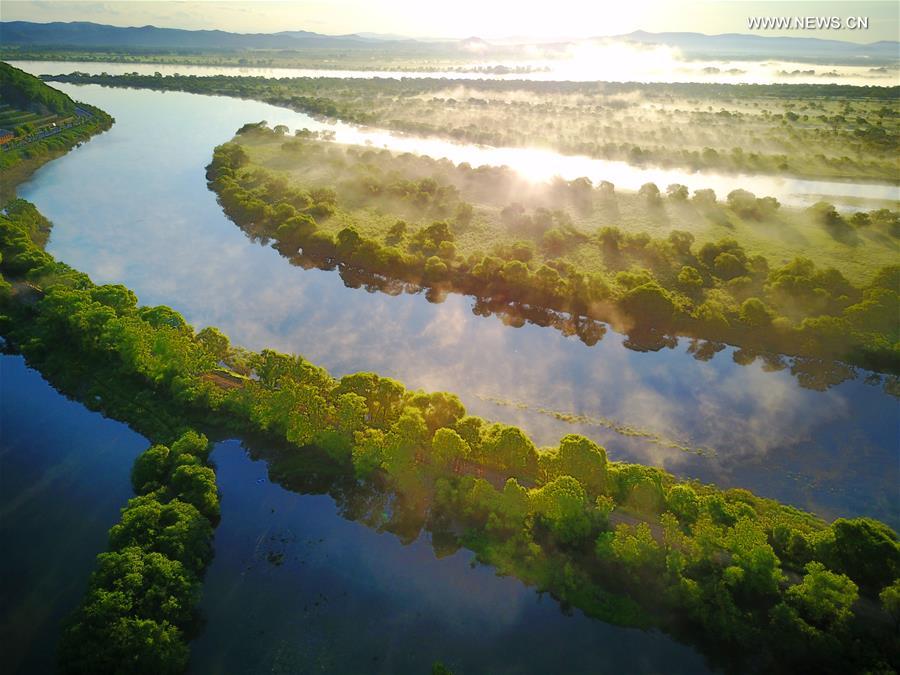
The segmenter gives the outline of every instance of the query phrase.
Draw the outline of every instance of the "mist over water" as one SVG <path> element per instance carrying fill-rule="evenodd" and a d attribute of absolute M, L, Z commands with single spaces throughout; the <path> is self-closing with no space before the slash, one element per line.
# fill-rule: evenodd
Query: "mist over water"
<path fill-rule="evenodd" d="M 867 63 L 856 65 L 825 65 L 800 61 L 758 60 L 688 59 L 678 48 L 662 45 L 638 45 L 607 40 L 604 44 L 584 43 L 573 45 L 555 58 L 547 58 L 538 52 L 533 57 L 514 61 L 473 61 L 454 67 L 409 70 L 397 69 L 356 70 L 337 68 L 317 68 L 233 66 L 94 62 L 10 61 L 15 66 L 33 74 L 63 74 L 73 72 L 120 74 L 126 73 L 205 76 L 214 75 L 232 75 L 277 78 L 293 77 L 384 78 L 431 78 L 554 81 L 665 82 L 690 82 L 744 84 L 792 83 L 891 86 L 900 83 L 898 64 L 874 67 Z"/>
<path fill-rule="evenodd" d="M 807 206 L 824 199 L 844 210 L 858 210 L 900 206 L 900 186 L 881 183 L 828 180 L 810 180 L 785 176 L 776 176 L 634 166 L 626 162 L 562 154 L 548 149 L 521 147 L 495 147 L 455 142 L 434 137 L 425 137 L 339 122 L 326 122 L 284 108 L 267 105 L 262 108 L 248 109 L 242 122 L 222 135 L 215 143 L 225 142 L 243 123 L 265 119 L 271 127 L 282 123 L 292 131 L 303 128 L 333 132 L 337 143 L 365 145 L 401 153 L 405 152 L 447 159 L 455 163 L 467 162 L 471 165 L 508 166 L 530 180 L 542 182 L 558 176 L 567 180 L 587 176 L 595 185 L 604 180 L 614 183 L 617 188 L 636 191 L 645 183 L 654 182 L 662 188 L 673 183 L 685 185 L 691 190 L 711 188 L 722 197 L 738 186 L 761 196 L 771 196 L 788 205 Z M 131 64 L 77 64 L 61 62 L 17 62 L 18 67 L 29 66 L 34 73 L 67 73 L 76 70 L 75 65 L 85 65 L 83 72 L 96 74 L 134 72 Z M 233 98 L 206 96 L 220 102 L 221 106 L 235 106 L 234 111 L 243 110 Z M 80 89 L 53 83 L 76 98 Z M 144 65 L 136 71 L 152 75 L 154 66 Z M 249 114 L 266 115 L 258 119 L 250 118 Z M 123 65 L 122 69 L 107 66 Z"/>
<path fill-rule="evenodd" d="M 861 378 L 820 391 L 801 387 L 789 370 L 769 373 L 761 362 L 739 367 L 728 347 L 707 361 L 697 359 L 684 339 L 673 348 L 644 354 L 625 348 L 623 337 L 611 331 L 592 348 L 553 329 L 535 326 L 509 327 L 496 317 L 474 316 L 472 299 L 451 294 L 441 305 L 428 302 L 423 294 L 391 296 L 347 287 L 336 272 L 298 269 L 270 248 L 251 241 L 224 214 L 206 185 L 204 169 L 214 148 L 250 119 L 320 129 L 309 117 L 256 102 L 185 94 L 62 85 L 66 93 L 109 111 L 118 121 L 111 130 L 42 169 L 19 191 L 55 223 L 48 250 L 101 283 L 122 283 L 134 289 L 143 304 L 169 304 L 197 327 L 216 324 L 237 343 L 253 349 L 268 347 L 301 354 L 338 375 L 365 369 L 396 378 L 413 388 L 455 391 L 474 414 L 522 425 L 540 445 L 555 443 L 564 433 L 582 432 L 607 446 L 611 457 L 661 465 L 682 475 L 748 489 L 827 515 L 873 515 L 893 524 L 900 522 L 890 496 L 900 480 L 896 457 L 896 401 Z M 604 418 L 704 452 L 697 454 L 591 423 L 591 418 Z M 585 418 L 567 422 L 547 412 L 575 413 Z"/>

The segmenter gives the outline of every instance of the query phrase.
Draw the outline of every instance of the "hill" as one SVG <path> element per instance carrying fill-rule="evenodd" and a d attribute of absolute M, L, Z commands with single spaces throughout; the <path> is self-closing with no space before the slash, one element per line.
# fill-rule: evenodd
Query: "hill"
<path fill-rule="evenodd" d="M 86 22 L 35 23 L 24 21 L 0 22 L 0 41 L 8 49 L 99 50 L 127 50 L 143 52 L 188 51 L 242 52 L 255 50 L 298 51 L 337 49 L 382 58 L 387 54 L 469 56 L 475 51 L 484 58 L 524 59 L 537 48 L 540 52 L 564 54 L 575 44 L 617 41 L 673 46 L 690 58 L 772 59 L 839 64 L 897 65 L 900 43 L 893 40 L 866 44 L 806 37 L 787 37 L 737 33 L 716 35 L 688 32 L 653 33 L 637 31 L 624 35 L 548 43 L 539 43 L 527 38 L 494 42 L 473 36 L 463 40 L 441 39 L 416 39 L 373 33 L 329 35 L 303 30 L 291 30 L 274 33 L 236 33 L 217 30 L 187 30 L 152 26 L 122 27 Z"/>
<path fill-rule="evenodd" d="M 15 108 L 37 114 L 44 115 L 54 114 L 62 116 L 74 114 L 76 105 L 73 100 L 65 94 L 49 86 L 38 78 L 24 72 L 5 63 L 0 62 L 0 103 L 7 107 Z"/>
<path fill-rule="evenodd" d="M 111 48 L 225 50 L 328 48 L 348 48 L 352 49 L 383 48 L 387 41 L 354 35 L 330 36 L 308 31 L 289 31 L 267 34 L 250 34 L 234 33 L 217 30 L 185 30 L 151 26 L 133 27 L 119 27 L 86 22 L 56 22 L 43 24 L 22 21 L 0 22 L 0 35 L 5 46 L 35 46 L 81 48 Z"/>

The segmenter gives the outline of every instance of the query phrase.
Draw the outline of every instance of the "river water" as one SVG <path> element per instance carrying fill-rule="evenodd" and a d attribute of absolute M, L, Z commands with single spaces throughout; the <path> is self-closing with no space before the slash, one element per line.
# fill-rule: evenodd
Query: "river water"
<path fill-rule="evenodd" d="M 60 85 L 72 97 L 99 106 L 117 118 L 113 129 L 41 169 L 19 191 L 55 223 L 48 250 L 101 283 L 123 283 L 136 291 L 142 304 L 170 304 L 196 326 L 217 325 L 237 343 L 256 349 L 267 346 L 304 355 L 338 375 L 365 369 L 392 376 L 415 388 L 456 391 L 473 413 L 523 426 L 542 445 L 570 432 L 586 433 L 606 446 L 611 457 L 660 465 L 682 475 L 749 489 L 825 515 L 872 515 L 898 526 L 898 404 L 871 378 L 858 377 L 822 391 L 803 386 L 787 369 L 735 364 L 730 347 L 703 361 L 687 341 L 656 352 L 633 351 L 612 330 L 592 348 L 551 328 L 507 326 L 496 317 L 474 316 L 471 299 L 452 295 L 437 305 L 420 294 L 389 295 L 346 287 L 337 273 L 295 268 L 273 250 L 248 240 L 222 213 L 203 176 L 214 145 L 226 140 L 245 122 L 255 120 L 318 128 L 307 116 L 255 102 L 186 94 Z M 328 497 L 296 494 L 265 482 L 265 466 L 253 463 L 230 442 L 215 450 L 224 510 L 203 601 L 210 625 L 196 645 L 196 672 L 290 672 L 296 663 L 320 663 L 322 671 L 422 672 L 423 663 L 438 659 L 464 666 L 474 638 L 509 645 L 510 672 L 544 672 L 541 639 L 550 653 L 600 647 L 611 671 L 697 671 L 701 666 L 695 654 L 658 635 L 616 629 L 579 617 L 562 617 L 550 599 L 539 600 L 519 583 L 469 568 L 465 552 L 437 561 L 424 540 L 408 546 L 339 517 Z M 53 427 L 56 417 L 31 411 L 22 419 L 9 404 L 21 378 L 3 361 L 4 417 L 3 445 L 6 456 L 10 429 L 28 437 L 30 425 Z M 136 452 L 132 444 L 103 479 L 122 486 L 111 502 L 124 503 L 128 493 L 127 468 Z M 273 565 L 259 557 L 271 535 L 284 544 L 285 564 Z M 56 442 L 30 448 L 36 461 L 52 465 Z M 389 665 L 365 666 L 392 639 Z M 4 480 L 28 482 L 7 459 Z M 353 644 L 338 658 L 332 634 Z M 647 665 L 623 667 L 627 655 L 641 654 Z M 646 436 L 623 435 L 610 426 L 630 426 Z M 580 414 L 572 425 L 547 411 Z M 34 537 L 55 536 L 35 519 Z M 109 510 L 96 527 L 104 532 L 115 513 Z M 593 669 L 575 659 L 566 672 Z M 34 504 L 55 505 L 51 491 Z M 103 544 L 92 539 L 83 549 L 97 552 Z M 84 479 L 80 463 L 66 469 Z"/>
<path fill-rule="evenodd" d="M 0 562 L 0 605 L 3 609 L 0 621 L 0 671 L 7 673 L 53 673 L 54 652 L 63 619 L 82 599 L 97 553 L 106 549 L 108 529 L 118 520 L 119 510 L 133 494 L 129 476 L 134 458 L 147 447 L 146 441 L 121 423 L 109 420 L 62 396 L 35 372 L 25 366 L 22 357 L 0 355 L 0 506 L 0 540 L 4 543 Z"/>

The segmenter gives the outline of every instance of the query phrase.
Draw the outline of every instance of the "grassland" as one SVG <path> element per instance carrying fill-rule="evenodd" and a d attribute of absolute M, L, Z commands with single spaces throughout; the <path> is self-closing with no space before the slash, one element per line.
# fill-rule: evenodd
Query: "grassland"
<path fill-rule="evenodd" d="M 570 232 L 563 259 L 587 272 L 615 273 L 620 270 L 609 266 L 602 242 L 594 235 L 603 227 L 616 227 L 627 235 L 647 234 L 654 239 L 665 239 L 674 231 L 690 232 L 698 247 L 728 238 L 736 240 L 750 256 L 762 256 L 773 266 L 785 264 L 797 256 L 809 257 L 817 266 L 837 268 L 854 284 L 868 284 L 880 268 L 897 262 L 900 241 L 888 231 L 876 228 L 859 228 L 849 237 L 836 236 L 807 210 L 781 207 L 762 219 L 742 217 L 723 202 L 713 209 L 692 200 L 666 199 L 652 203 L 639 193 L 616 191 L 611 196 L 600 189 L 589 191 L 576 208 L 551 184 L 532 184 L 507 171 L 499 182 L 495 171 L 491 176 L 427 158 L 399 157 L 389 152 L 319 143 L 309 153 L 284 151 L 285 138 L 245 134 L 238 138 L 249 154 L 251 165 L 283 174 L 291 184 L 309 189 L 338 187 L 338 207 L 333 216 L 319 224 L 321 229 L 335 235 L 343 228 L 353 226 L 363 235 L 384 238 L 399 216 L 416 226 L 430 223 L 433 218 L 452 216 L 451 212 L 427 213 L 396 202 L 361 199 L 350 182 L 366 171 L 366 164 L 407 179 L 433 178 L 458 190 L 460 199 L 473 205 L 474 213 L 469 223 L 454 222 L 456 252 L 463 257 L 498 250 L 524 240 L 532 245 L 530 261 L 537 265 L 561 258 L 542 245 L 542 235 L 513 227 L 505 220 L 503 210 L 518 202 L 531 215 L 537 210 L 558 211 L 564 208 L 566 229 Z"/>

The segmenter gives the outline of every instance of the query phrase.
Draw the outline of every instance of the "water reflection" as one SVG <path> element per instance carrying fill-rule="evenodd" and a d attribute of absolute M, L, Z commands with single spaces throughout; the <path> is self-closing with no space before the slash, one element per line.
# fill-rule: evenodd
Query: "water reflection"
<path fill-rule="evenodd" d="M 470 566 L 471 555 L 458 549 L 455 536 L 421 531 L 424 513 L 392 507 L 393 497 L 376 485 L 358 485 L 328 462 L 309 454 L 305 463 L 285 462 L 286 455 L 258 440 L 250 444 L 252 455 L 270 460 L 269 474 L 285 487 L 266 481 L 266 466 L 250 460 L 236 441 L 219 442 L 213 455 L 222 496 L 223 517 L 215 538 L 215 559 L 204 580 L 202 610 L 208 625 L 192 648 L 191 670 L 198 673 L 323 672 L 423 673 L 438 659 L 470 673 L 488 666 L 497 673 L 552 672 L 555 663 L 569 672 L 592 672 L 598 663 L 638 673 L 658 672 L 665 663 L 669 672 L 707 672 L 699 654 L 660 633 L 621 628 L 588 619 L 579 612 L 561 613 L 559 604 L 510 578 L 498 578 L 490 568 Z M 125 426 L 66 398 L 16 356 L 0 356 L 0 422 L 3 432 L 0 442 L 0 530 L 5 544 L 0 573 L 4 618 L 0 626 L 4 673 L 52 672 L 62 620 L 80 601 L 97 553 L 106 549 L 107 532 L 132 494 L 129 476 L 132 463 L 148 442 Z M 66 374 L 52 383 L 64 390 L 85 385 Z"/>
<path fill-rule="evenodd" d="M 0 539 L 4 543 L 0 562 L 0 605 L 4 609 L 0 627 L 0 669 L 5 673 L 41 673 L 54 671 L 55 647 L 64 617 L 76 607 L 82 596 L 97 553 L 106 548 L 108 528 L 119 518 L 119 509 L 132 495 L 129 477 L 133 460 L 146 446 L 146 441 L 125 425 L 89 411 L 58 393 L 18 356 L 0 355 Z"/>
<path fill-rule="evenodd" d="M 565 337 L 575 336 L 585 345 L 590 347 L 598 343 L 607 333 L 607 325 L 591 317 L 567 313 L 506 300 L 501 297 L 483 297 L 473 296 L 471 312 L 476 316 L 487 317 L 496 316 L 507 327 L 520 328 L 528 324 L 557 330 Z M 801 387 L 822 391 L 857 377 L 857 368 L 843 363 L 807 357 L 791 357 L 744 348 L 733 351 L 733 362 L 739 365 L 749 365 L 759 359 L 769 373 L 789 369 Z M 452 292 L 441 286 L 426 286 L 381 275 L 326 259 L 296 253 L 289 256 L 291 264 L 306 270 L 336 271 L 347 288 L 364 290 L 369 293 L 384 293 L 391 296 L 403 294 L 421 294 L 429 303 L 442 304 Z M 622 345 L 628 349 L 640 352 L 653 352 L 665 349 L 677 349 L 681 341 L 678 337 L 650 328 L 636 326 L 623 335 Z M 684 339 L 688 352 L 696 360 L 706 362 L 725 349 L 727 345 L 720 342 L 695 338 Z M 897 377 L 868 372 L 864 375 L 867 385 L 884 385 L 885 391 L 891 393 Z M 268 246 L 269 240 L 247 233 L 250 240 Z M 432 336 L 442 346 L 447 344 L 447 336 L 436 333 Z"/>
<path fill-rule="evenodd" d="M 528 673 L 568 672 L 691 673 L 709 672 L 698 653 L 657 632 L 622 628 L 585 618 L 579 610 L 565 615 L 555 600 L 539 595 L 514 578 L 498 578 L 491 568 L 469 565 L 473 554 L 457 548 L 455 537 L 426 524 L 426 515 L 416 508 L 404 508 L 384 490 L 343 479 L 312 459 L 301 467 L 292 460 L 288 469 L 281 465 L 277 450 L 255 442 L 250 455 L 268 460 L 268 467 L 247 457 L 236 441 L 221 442 L 213 452 L 222 499 L 223 519 L 216 533 L 216 555 L 206 575 L 202 608 L 210 619 L 202 636 L 192 645 L 192 673 L 318 672 L 426 673 L 438 659 L 457 672 Z"/>
<path fill-rule="evenodd" d="M 301 273 L 273 249 L 254 244 L 226 217 L 207 188 L 204 172 L 213 148 L 247 120 L 290 118 L 293 126 L 312 126 L 299 115 L 254 102 L 171 93 L 65 86 L 64 91 L 113 113 L 118 122 L 111 130 L 42 169 L 19 191 L 55 223 L 49 250 L 101 283 L 123 283 L 134 289 L 144 304 L 170 304 L 196 326 L 218 325 L 237 343 L 255 349 L 267 347 L 303 354 L 338 375 L 363 369 L 398 378 L 410 387 L 457 392 L 473 413 L 523 426 L 541 444 L 555 443 L 565 432 L 582 431 L 607 446 L 612 457 L 656 464 L 704 480 L 745 487 L 827 515 L 869 514 L 900 524 L 895 488 L 900 481 L 898 462 L 897 402 L 861 379 L 842 382 L 823 392 L 800 387 L 788 368 L 776 370 L 777 360 L 763 356 L 742 367 L 753 355 L 727 347 L 710 360 L 697 360 L 685 340 L 645 354 L 624 348 L 624 338 L 610 331 L 590 348 L 576 337 L 528 323 L 512 331 L 500 321 L 474 316 L 472 300 L 453 294 L 437 305 L 420 294 L 387 295 L 348 288 L 337 273 L 313 269 Z M 539 413 L 538 408 L 604 419 L 715 451 L 701 457 L 604 429 Z M 487 397 L 525 402 L 526 408 L 496 405 Z"/>

